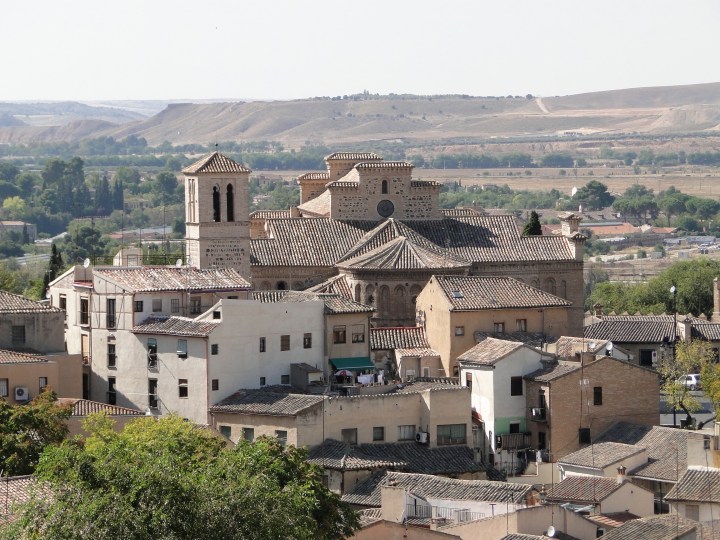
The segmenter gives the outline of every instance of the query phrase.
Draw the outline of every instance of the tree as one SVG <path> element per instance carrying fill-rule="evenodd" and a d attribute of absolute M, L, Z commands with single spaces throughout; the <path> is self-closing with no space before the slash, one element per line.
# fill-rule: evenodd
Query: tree
<path fill-rule="evenodd" d="M 582 205 L 585 210 L 599 210 L 612 205 L 616 198 L 609 193 L 606 185 L 596 180 L 591 180 L 584 186 L 579 189 L 572 198 L 573 202 L 578 205 Z"/>
<path fill-rule="evenodd" d="M 674 355 L 660 364 L 658 370 L 663 381 L 661 389 L 665 394 L 668 405 L 676 409 L 681 409 L 686 415 L 686 421 L 687 425 L 692 425 L 692 413 L 700 409 L 701 405 L 696 396 L 691 393 L 689 388 L 685 383 L 686 376 L 691 373 L 701 373 L 706 372 L 711 361 L 716 357 L 709 342 L 698 340 L 676 342 L 674 349 Z"/>
<path fill-rule="evenodd" d="M 0 537 L 23 539 L 33 538 L 114 540 L 120 538 L 128 540 L 239 539 L 333 539 L 348 537 L 359 527 L 357 513 L 323 486 L 321 470 L 306 461 L 306 451 L 291 446 L 283 447 L 277 439 L 261 438 L 254 443 L 243 441 L 232 449 L 206 429 L 191 425 L 175 415 L 160 419 L 144 418 L 131 422 L 120 432 L 115 432 L 108 418 L 95 416 L 85 423 L 90 435 L 85 441 L 74 440 L 49 448 L 44 452 L 35 475 L 47 485 L 46 495 L 37 494 L 20 512 L 17 520 L 0 533 Z"/>
<path fill-rule="evenodd" d="M 655 219 L 658 214 L 658 206 L 653 195 L 653 191 L 640 184 L 635 184 L 628 188 L 623 195 L 614 202 L 613 207 L 617 212 L 634 217 L 637 222 L 641 223 L 648 219 Z"/>
<path fill-rule="evenodd" d="M 60 443 L 68 433 L 65 421 L 70 415 L 70 407 L 57 405 L 57 396 L 48 388 L 29 403 L 24 405 L 12 405 L 0 398 L 0 470 L 8 476 L 31 474 L 37 465 L 41 453 L 48 445 Z"/>
<path fill-rule="evenodd" d="M 522 235 L 525 236 L 531 236 L 542 235 L 542 229 L 537 212 L 533 210 L 530 215 L 530 219 L 529 220 L 524 227 Z"/>

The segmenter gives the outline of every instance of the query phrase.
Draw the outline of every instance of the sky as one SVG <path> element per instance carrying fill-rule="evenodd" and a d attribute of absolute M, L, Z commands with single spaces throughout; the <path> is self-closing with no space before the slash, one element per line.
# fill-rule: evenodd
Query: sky
<path fill-rule="evenodd" d="M 94 0 L 26 0 L 4 2 L 0 14 L 0 101 L 21 100 L 187 100 L 255 99 L 281 100 L 360 93 L 506 95 L 554 96 L 623 88 L 720 82 L 720 31 L 720 2 L 716 0 L 445 0 L 368 0 L 349 2 L 342 0 L 124 0 L 117 2 Z"/>

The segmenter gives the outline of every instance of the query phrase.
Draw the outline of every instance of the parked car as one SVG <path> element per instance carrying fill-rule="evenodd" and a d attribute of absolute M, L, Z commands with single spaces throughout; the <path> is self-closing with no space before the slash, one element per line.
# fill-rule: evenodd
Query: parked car
<path fill-rule="evenodd" d="M 684 381 L 686 387 L 691 390 L 699 390 L 701 387 L 700 374 L 687 374 Z"/>

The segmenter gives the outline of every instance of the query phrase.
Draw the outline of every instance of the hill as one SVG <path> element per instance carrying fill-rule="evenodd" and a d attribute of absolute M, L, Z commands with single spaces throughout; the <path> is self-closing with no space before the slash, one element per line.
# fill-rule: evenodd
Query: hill
<path fill-rule="evenodd" d="M 282 142 L 288 147 L 296 147 L 309 142 L 334 146 L 376 141 L 438 142 L 453 139 L 474 141 L 504 137 L 557 135 L 569 132 L 588 134 L 665 134 L 716 131 L 720 125 L 720 82 L 697 85 L 627 89 L 548 98 L 516 97 L 429 96 L 395 95 L 383 96 L 361 95 L 288 101 L 245 101 L 214 103 L 168 103 L 162 111 L 163 102 L 151 101 L 92 105 L 75 103 L 49 104 L 0 104 L 0 143 L 38 141 L 71 141 L 86 137 L 112 136 L 119 139 L 132 135 L 146 138 L 151 146 L 167 141 L 176 144 L 228 141 L 272 140 Z"/>

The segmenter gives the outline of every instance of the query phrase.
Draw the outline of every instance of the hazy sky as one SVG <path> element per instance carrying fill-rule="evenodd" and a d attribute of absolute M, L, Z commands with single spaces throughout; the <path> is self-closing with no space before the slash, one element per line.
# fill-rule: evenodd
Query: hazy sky
<path fill-rule="evenodd" d="M 720 2 L 716 0 L 489 0 L 451 1 L 235 0 L 126 0 L 115 2 L 96 0 L 19 0 L 4 2 L 0 13 L 0 100 L 212 99 L 227 98 L 284 99 L 342 95 L 362 92 L 431 94 L 454 93 L 477 95 L 559 95 L 629 87 L 720 82 Z"/>

